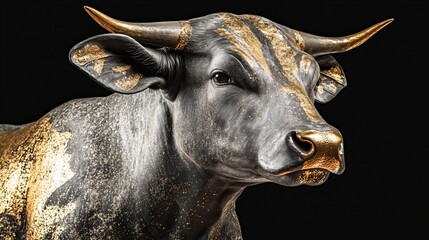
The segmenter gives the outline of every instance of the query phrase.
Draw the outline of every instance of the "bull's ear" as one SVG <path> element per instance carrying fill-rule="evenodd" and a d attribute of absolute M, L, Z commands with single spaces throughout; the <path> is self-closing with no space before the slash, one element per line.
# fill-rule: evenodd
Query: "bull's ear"
<path fill-rule="evenodd" d="M 110 90 L 122 93 L 133 93 L 144 90 L 149 87 L 154 88 L 160 88 L 164 86 L 166 76 L 162 76 L 159 72 L 160 67 L 159 62 L 164 57 L 160 56 L 167 53 L 144 47 L 132 38 L 122 34 L 102 34 L 90 38 L 79 43 L 72 48 L 69 55 L 71 63 L 87 74 L 98 83 Z"/>
<path fill-rule="evenodd" d="M 343 70 L 336 60 L 330 55 L 317 56 L 316 59 L 320 67 L 320 77 L 317 84 L 315 88 L 315 101 L 322 103 L 326 103 L 333 99 L 347 84 L 345 75 Z"/>

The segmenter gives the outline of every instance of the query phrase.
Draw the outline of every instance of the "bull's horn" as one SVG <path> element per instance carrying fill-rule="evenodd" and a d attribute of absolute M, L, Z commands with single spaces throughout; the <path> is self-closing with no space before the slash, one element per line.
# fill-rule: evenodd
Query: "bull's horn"
<path fill-rule="evenodd" d="M 143 23 L 134 23 L 117 20 L 110 17 L 91 7 L 85 6 L 84 8 L 95 21 L 107 30 L 111 32 L 125 34 L 132 37 L 143 44 L 148 44 L 156 46 L 163 46 L 175 49 L 176 50 L 183 50 L 189 42 L 191 31 L 190 25 L 188 21 L 175 21 L 165 22 Z"/>
<path fill-rule="evenodd" d="M 304 51 L 314 56 L 332 53 L 344 52 L 352 49 L 362 44 L 376 33 L 394 20 L 393 18 L 378 23 L 364 30 L 354 34 L 342 37 L 326 37 L 318 36 L 294 30 L 295 38 L 299 46 L 302 47 Z"/>

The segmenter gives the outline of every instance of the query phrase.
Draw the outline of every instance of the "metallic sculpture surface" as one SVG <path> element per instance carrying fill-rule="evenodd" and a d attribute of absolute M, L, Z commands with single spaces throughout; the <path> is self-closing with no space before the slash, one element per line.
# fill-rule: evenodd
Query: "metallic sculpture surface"
<path fill-rule="evenodd" d="M 258 16 L 217 13 L 185 21 L 149 23 L 131 23 L 117 20 L 89 7 L 84 9 L 103 27 L 113 33 L 98 35 L 78 43 L 70 52 L 70 62 L 101 85 L 115 92 L 109 96 L 74 100 L 60 105 L 35 122 L 20 126 L 0 124 L 0 239 L 44 239 L 61 238 L 84 239 L 241 239 L 240 225 L 235 210 L 235 201 L 247 186 L 268 182 L 289 186 L 322 184 L 331 173 L 341 174 L 345 167 L 342 137 L 339 131 L 324 121 L 314 106 L 315 101 L 325 103 L 333 99 L 347 83 L 342 68 L 330 54 L 347 51 L 363 43 L 392 20 L 386 20 L 355 34 L 343 37 L 321 37 L 294 30 Z"/>

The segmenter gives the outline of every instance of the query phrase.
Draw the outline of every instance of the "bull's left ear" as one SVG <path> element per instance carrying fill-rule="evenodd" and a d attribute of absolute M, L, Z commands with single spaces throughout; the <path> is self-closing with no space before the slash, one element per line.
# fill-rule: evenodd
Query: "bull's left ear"
<path fill-rule="evenodd" d="M 336 60 L 330 55 L 322 55 L 324 56 L 319 56 L 315 58 L 319 64 L 320 70 L 320 77 L 314 91 L 315 91 L 314 97 L 316 101 L 322 103 L 326 103 L 333 99 L 347 84 L 345 75 L 343 70 Z"/>
<path fill-rule="evenodd" d="M 74 46 L 71 50 L 69 56 L 71 63 L 87 74 L 94 80 L 101 85 L 114 92 L 127 93 L 133 93 L 141 91 L 149 87 L 154 88 L 160 88 L 164 87 L 168 77 L 164 67 L 159 65 L 168 61 L 167 53 L 157 50 L 145 47 L 132 38 L 122 34 L 102 34 L 90 38 Z"/>

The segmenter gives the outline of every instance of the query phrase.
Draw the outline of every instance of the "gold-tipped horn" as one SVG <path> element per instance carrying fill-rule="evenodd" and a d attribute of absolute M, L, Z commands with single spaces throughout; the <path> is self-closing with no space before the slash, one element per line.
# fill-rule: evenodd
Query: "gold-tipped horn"
<path fill-rule="evenodd" d="M 176 50 L 182 50 L 185 48 L 189 41 L 191 33 L 191 27 L 188 21 L 175 21 L 165 22 L 143 23 L 135 23 L 122 21 L 114 19 L 99 11 L 85 5 L 84 8 L 93 19 L 105 29 L 111 32 L 125 34 L 132 37 L 141 43 L 157 46 L 163 46 L 175 49 Z"/>
<path fill-rule="evenodd" d="M 306 52 L 314 56 L 332 53 L 344 52 L 352 49 L 362 44 L 380 30 L 386 26 L 394 20 L 393 18 L 378 23 L 364 30 L 354 34 L 342 37 L 328 37 L 318 36 L 294 30 L 293 31 L 297 44 Z"/>

